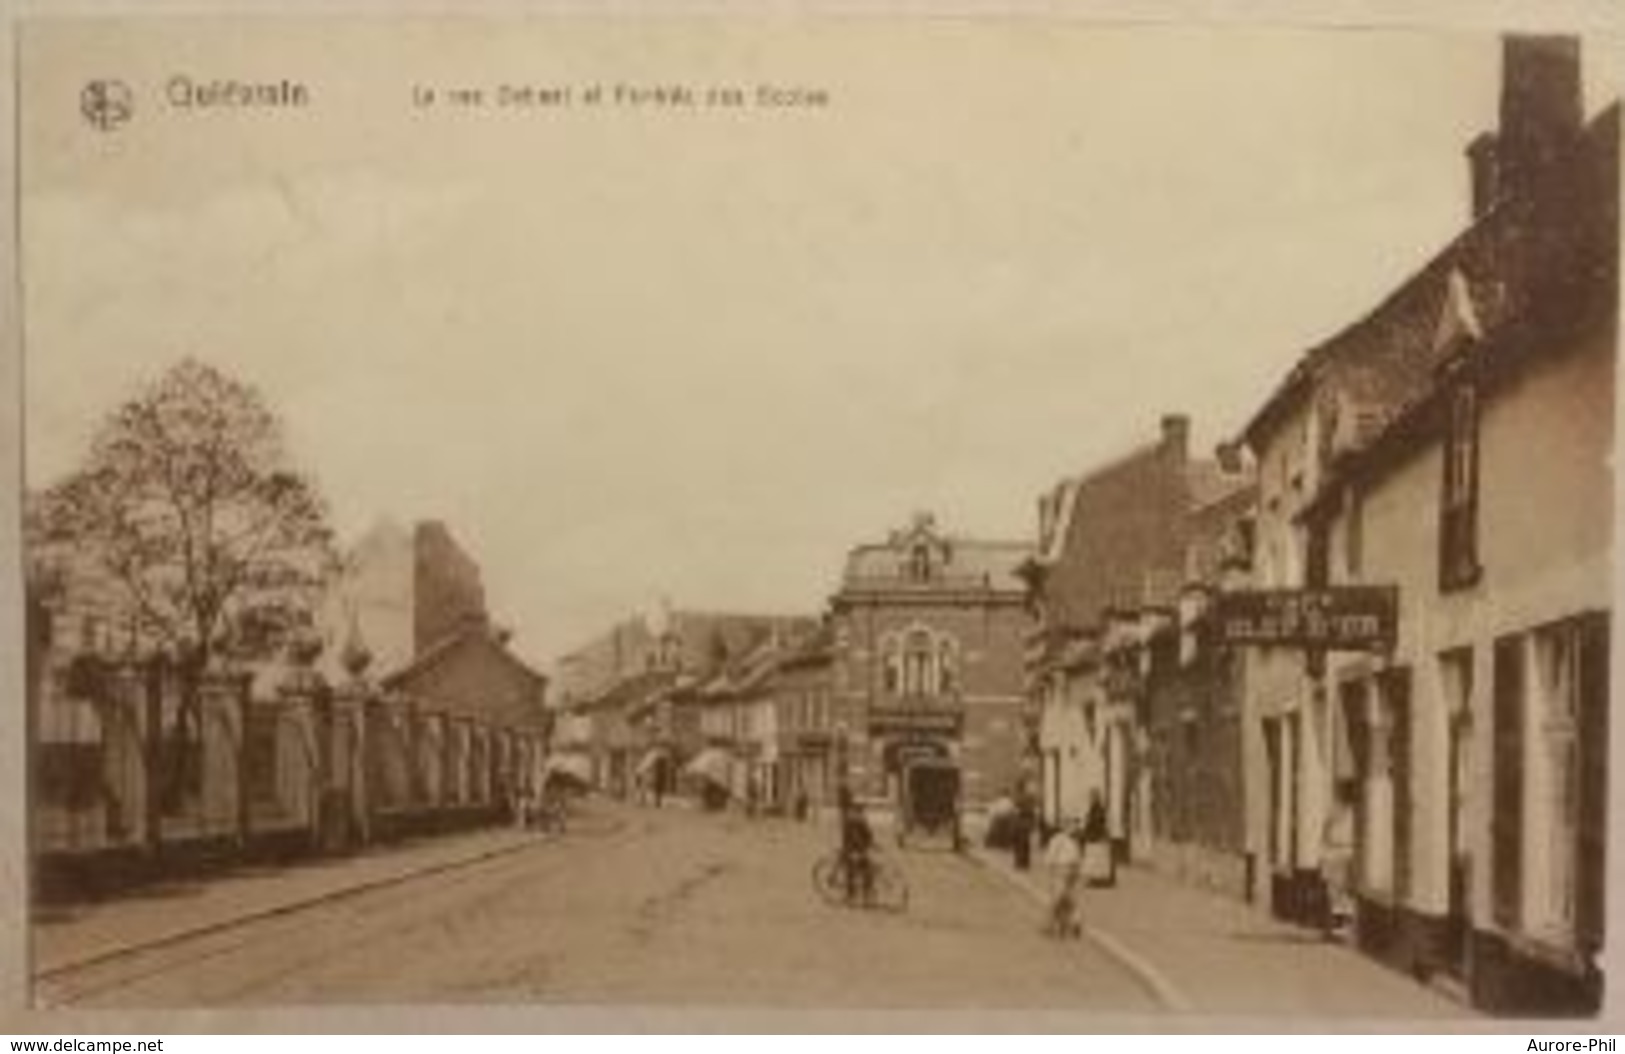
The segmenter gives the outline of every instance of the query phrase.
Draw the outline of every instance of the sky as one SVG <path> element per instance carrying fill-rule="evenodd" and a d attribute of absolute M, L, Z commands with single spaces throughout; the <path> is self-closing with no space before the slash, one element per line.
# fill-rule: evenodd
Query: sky
<path fill-rule="evenodd" d="M 73 468 L 102 417 L 176 359 L 194 355 L 255 384 L 283 417 L 294 455 L 325 493 L 341 536 L 352 538 L 378 520 L 442 519 L 481 565 L 491 608 L 525 656 L 543 664 L 633 611 L 656 606 L 816 613 L 834 589 L 845 552 L 929 509 L 955 535 L 1033 538 L 1040 492 L 1155 436 L 1162 413 L 1189 413 L 1200 448 L 1235 434 L 1301 352 L 1357 319 L 1463 227 L 1468 209 L 1464 145 L 1495 122 L 1500 42 L 1475 34 L 824 18 L 817 21 L 290 21 L 33 24 L 22 41 L 22 155 L 26 466 L 31 487 Z M 720 87 L 804 87 L 827 95 L 825 107 L 649 109 L 581 102 L 588 85 Z M 182 109 L 166 101 L 174 78 L 301 82 L 311 101 L 301 109 Z M 82 85 L 101 76 L 130 85 L 135 115 L 116 131 L 96 130 L 78 113 Z M 491 106 L 502 84 L 574 88 L 572 107 Z M 487 106 L 448 106 L 455 88 L 481 88 Z M 1592 78 L 1591 110 L 1616 91 Z M 435 89 L 436 106 L 414 106 L 414 87 Z"/>

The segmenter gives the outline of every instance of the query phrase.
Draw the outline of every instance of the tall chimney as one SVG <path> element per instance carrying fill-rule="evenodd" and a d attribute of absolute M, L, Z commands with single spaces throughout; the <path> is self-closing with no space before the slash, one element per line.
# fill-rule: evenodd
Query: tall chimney
<path fill-rule="evenodd" d="M 1160 423 L 1163 446 L 1178 452 L 1181 457 L 1188 455 L 1190 420 L 1185 414 L 1167 414 L 1162 417 Z"/>
<path fill-rule="evenodd" d="M 1506 197 L 1527 194 L 1549 168 L 1579 139 L 1583 122 L 1583 108 L 1579 40 L 1573 37 L 1508 35 L 1504 42 L 1499 136 L 1496 150 L 1499 191 Z"/>

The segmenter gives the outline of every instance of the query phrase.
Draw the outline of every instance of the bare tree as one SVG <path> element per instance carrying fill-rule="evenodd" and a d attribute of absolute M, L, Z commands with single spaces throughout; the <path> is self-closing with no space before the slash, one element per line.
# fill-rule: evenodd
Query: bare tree
<path fill-rule="evenodd" d="M 310 603 L 331 562 L 332 539 L 323 502 L 313 485 L 290 465 L 279 422 L 256 389 L 189 358 L 172 368 L 140 395 L 117 408 L 101 426 L 84 466 L 45 495 L 45 528 L 53 538 L 94 556 L 125 594 L 143 632 L 164 645 L 180 661 L 184 717 L 176 723 L 178 736 L 196 730 L 197 680 L 221 651 L 265 655 L 291 626 L 308 617 Z"/>

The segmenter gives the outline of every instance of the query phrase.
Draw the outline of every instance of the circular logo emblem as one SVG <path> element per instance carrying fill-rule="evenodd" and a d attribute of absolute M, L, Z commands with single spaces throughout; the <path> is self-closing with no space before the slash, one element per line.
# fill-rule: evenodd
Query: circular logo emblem
<path fill-rule="evenodd" d="M 104 79 L 88 82 L 81 93 L 81 112 L 87 122 L 101 131 L 115 130 L 129 120 L 133 114 L 133 96 L 128 86 L 121 81 Z"/>

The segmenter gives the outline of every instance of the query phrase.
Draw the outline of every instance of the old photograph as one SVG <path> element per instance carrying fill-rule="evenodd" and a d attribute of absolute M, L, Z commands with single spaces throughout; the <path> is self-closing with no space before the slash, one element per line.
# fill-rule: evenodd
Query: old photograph
<path fill-rule="evenodd" d="M 17 28 L 30 973 L 35 1007 L 160 1009 L 411 1005 L 1050 1010 L 1165 1023 L 1226 1018 L 1468 1029 L 1515 1018 L 1593 1020 L 1605 1003 L 1621 81 L 1617 47 L 1563 33 L 1009 18 L 444 16 L 30 17 Z"/>

